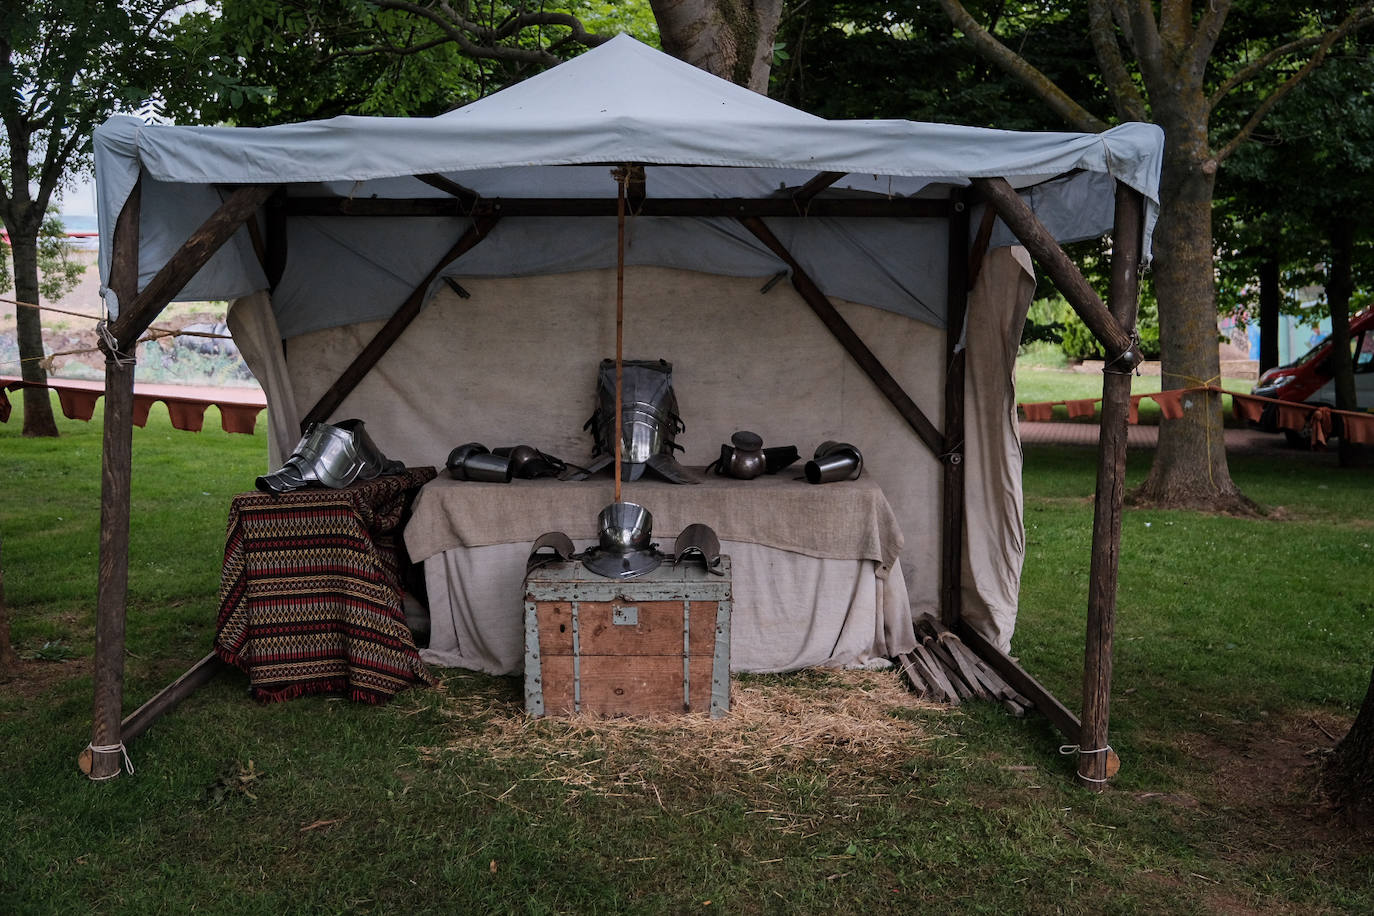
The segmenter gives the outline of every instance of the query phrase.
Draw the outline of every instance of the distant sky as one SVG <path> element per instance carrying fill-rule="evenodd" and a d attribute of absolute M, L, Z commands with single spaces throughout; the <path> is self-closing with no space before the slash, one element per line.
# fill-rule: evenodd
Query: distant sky
<path fill-rule="evenodd" d="M 96 215 L 96 203 L 94 179 L 89 176 L 85 176 L 63 194 L 60 205 L 60 212 L 65 215 L 72 216 L 88 216 L 92 217 Z"/>

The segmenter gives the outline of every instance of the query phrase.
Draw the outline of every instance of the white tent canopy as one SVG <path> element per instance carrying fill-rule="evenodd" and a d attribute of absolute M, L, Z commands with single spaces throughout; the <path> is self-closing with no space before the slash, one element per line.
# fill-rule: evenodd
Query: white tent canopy
<path fill-rule="evenodd" d="M 412 176 L 439 174 L 487 199 L 615 197 L 605 163 L 646 163 L 649 195 L 656 198 L 762 198 L 787 195 L 820 172 L 843 173 L 829 193 L 882 198 L 942 195 L 976 177 L 1004 177 L 1024 193 L 1037 215 L 1060 242 L 1096 237 L 1111 230 L 1114 179 L 1139 191 L 1147 200 L 1146 239 L 1157 208 L 1162 132 L 1154 125 L 1130 123 L 1099 134 L 1026 133 L 894 120 L 826 121 L 735 86 L 623 36 L 504 91 L 434 119 L 343 118 L 262 128 L 152 126 L 130 117 L 114 117 L 95 132 L 101 236 L 110 239 L 118 213 L 141 175 L 144 195 L 139 277 L 144 283 L 222 199 L 216 186 L 255 183 L 287 185 L 287 195 L 368 199 L 448 196 Z M 292 224 L 290 269 L 273 294 L 283 336 L 385 316 L 413 289 L 456 234 L 429 221 L 306 219 Z M 862 233 L 848 219 L 787 220 L 775 230 L 826 294 L 944 325 L 943 221 L 866 220 Z M 611 266 L 615 222 L 602 220 L 503 223 L 486 242 L 447 269 L 453 275 L 502 276 L 553 273 Z M 770 275 L 785 266 L 731 219 L 710 219 L 707 233 L 683 226 L 682 219 L 646 218 L 636 221 L 626 263 L 678 267 L 734 276 Z M 269 285 L 246 234 L 240 232 L 176 297 L 181 300 L 232 299 Z M 1014 237 L 999 224 L 992 245 L 1014 244 Z M 101 253 L 102 280 L 111 266 L 108 246 Z M 111 315 L 118 315 L 119 303 L 106 292 Z"/>

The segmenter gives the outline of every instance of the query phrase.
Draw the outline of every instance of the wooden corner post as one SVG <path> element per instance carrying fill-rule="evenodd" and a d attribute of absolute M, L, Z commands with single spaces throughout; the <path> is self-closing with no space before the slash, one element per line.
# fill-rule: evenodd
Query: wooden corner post
<path fill-rule="evenodd" d="M 93 781 L 119 776 L 123 766 L 122 711 L 123 668 L 128 570 L 132 431 L 135 360 L 131 349 L 123 353 L 104 324 L 101 345 L 106 354 L 102 462 L 101 515 L 95 645 L 92 735 L 89 745 L 77 762 Z M 117 220 L 112 245 L 110 286 L 125 309 L 137 296 L 141 183 L 136 183 Z"/>
<path fill-rule="evenodd" d="M 964 334 L 969 290 L 969 215 L 965 191 L 958 189 L 950 198 L 946 314 L 946 359 L 944 417 L 944 448 L 940 458 L 943 465 L 942 504 L 941 621 L 947 628 L 956 628 L 962 616 L 963 533 L 965 520 L 965 387 L 966 343 Z"/>
<path fill-rule="evenodd" d="M 125 754 L 121 732 L 124 640 L 127 602 L 135 349 L 140 335 L 169 302 L 274 191 L 271 186 L 250 185 L 237 188 L 164 264 L 154 277 L 139 291 L 139 218 L 142 186 L 136 184 L 118 217 L 112 244 L 110 286 L 120 302 L 119 316 L 101 326 L 101 348 L 106 354 L 105 408 L 103 438 L 100 550 L 97 607 L 94 707 L 91 745 L 80 755 L 78 764 L 93 780 L 108 779 L 120 774 Z"/>
<path fill-rule="evenodd" d="M 1112 668 L 1112 654 L 1121 539 L 1127 438 L 1133 363 L 1119 358 L 1127 351 L 1108 349 L 1104 372 L 1084 667 L 1083 706 L 1076 775 L 1080 784 L 1101 792 L 1120 763 L 1107 742 Z M 1132 339 L 1136 323 L 1143 236 L 1144 200 L 1139 192 L 1118 181 L 1116 193 L 1108 311 Z"/>

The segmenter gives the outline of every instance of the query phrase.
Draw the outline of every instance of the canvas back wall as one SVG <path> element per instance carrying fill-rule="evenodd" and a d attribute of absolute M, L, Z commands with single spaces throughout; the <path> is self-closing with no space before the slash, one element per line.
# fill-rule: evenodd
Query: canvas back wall
<path fill-rule="evenodd" d="M 853 442 L 865 455 L 865 472 L 883 487 L 906 536 L 900 562 L 914 611 L 938 612 L 942 466 L 786 282 L 761 293 L 765 278 L 730 278 L 671 268 L 632 267 L 625 274 L 624 358 L 665 359 L 673 364 L 674 385 L 686 431 L 679 438 L 684 464 L 704 467 L 737 429 L 757 431 L 767 446 L 796 444 L 805 458 L 827 438 Z M 579 465 L 589 460 L 592 439 L 582 426 L 593 410 L 598 362 L 615 351 L 615 271 L 593 271 L 507 279 L 461 278 L 466 300 L 441 283 L 428 305 L 331 419 L 360 418 L 386 455 L 412 465 L 442 466 L 452 447 L 473 440 L 489 447 L 527 443 Z M 969 423 L 969 435 L 985 439 L 967 477 L 995 480 L 991 494 L 976 485 L 966 529 L 973 540 L 1021 530 L 1019 443 L 1005 413 L 1012 401 L 1005 329 L 1030 296 L 1026 269 L 1003 249 L 994 249 L 971 300 L 972 346 L 983 349 L 985 384 L 969 387 L 984 403 L 969 404 L 970 415 L 992 412 L 992 423 Z M 946 332 L 893 313 L 839 300 L 837 308 L 934 423 L 942 425 Z M 285 346 L 288 384 L 267 385 L 269 401 L 294 398 L 296 416 L 305 414 L 382 325 L 371 322 L 294 336 Z M 971 581 L 964 591 L 968 616 L 997 643 L 1008 646 L 1014 623 L 1022 543 L 1020 539 L 965 551 Z M 626 482 L 622 498 L 634 501 L 634 483 Z M 613 480 L 605 475 L 606 502 L 613 499 Z M 256 373 L 264 354 L 255 352 L 248 361 Z M 273 445 L 288 454 L 295 441 Z M 801 474 L 801 462 L 783 473 Z"/>

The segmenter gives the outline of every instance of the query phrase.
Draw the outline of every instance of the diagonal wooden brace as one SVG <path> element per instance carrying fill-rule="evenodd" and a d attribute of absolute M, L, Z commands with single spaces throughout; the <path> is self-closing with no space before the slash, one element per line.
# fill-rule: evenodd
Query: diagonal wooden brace
<path fill-rule="evenodd" d="M 1106 350 L 1108 367 L 1113 371 L 1130 372 L 1144 359 L 1133 338 L 1113 315 L 1051 234 L 1026 203 L 1004 178 L 974 178 L 972 182 L 1043 269 Z"/>
<path fill-rule="evenodd" d="M 324 422 L 380 360 L 420 312 L 424 304 L 426 292 L 445 267 L 487 237 L 499 218 L 491 216 L 480 216 L 436 264 L 410 295 L 302 420 L 302 432 L 315 422 Z"/>
<path fill-rule="evenodd" d="M 274 187 L 269 185 L 248 185 L 236 189 L 168 260 L 143 290 L 130 302 L 121 302 L 120 313 L 109 328 L 120 352 L 127 352 L 167 304 L 228 240 L 273 192 Z"/>
<path fill-rule="evenodd" d="M 944 436 L 925 415 L 842 316 L 787 249 L 762 220 L 756 217 L 743 217 L 739 221 L 789 267 L 794 288 L 927 446 L 934 455 L 941 456 L 947 451 Z"/>

